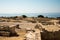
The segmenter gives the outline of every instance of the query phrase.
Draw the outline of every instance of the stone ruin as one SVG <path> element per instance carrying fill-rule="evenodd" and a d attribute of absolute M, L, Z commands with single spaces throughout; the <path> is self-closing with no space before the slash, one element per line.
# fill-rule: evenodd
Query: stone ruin
<path fill-rule="evenodd" d="M 51 32 L 50 32 L 46 30 L 44 28 L 42 33 L 41 31 L 41 39 L 44 40 L 60 40 L 60 29 L 59 31 Z"/>
<path fill-rule="evenodd" d="M 26 39 L 25 37 L 25 40 L 41 40 L 41 33 L 40 35 L 41 30 L 40 29 L 42 28 L 41 25 L 37 24 L 35 27 L 35 29 L 28 29 L 25 35 Z"/>
<path fill-rule="evenodd" d="M 15 30 L 16 27 L 14 26 L 12 27 L 5 25 L 1 26 L 0 27 L 0 36 L 9 36 L 7 37 L 14 36 L 18 36 L 18 35 Z M 18 24 L 17 26 L 19 26 Z"/>
<path fill-rule="evenodd" d="M 26 34 L 25 35 L 25 39 L 23 40 L 35 40 L 35 37 L 34 30 L 27 30 Z"/>
<path fill-rule="evenodd" d="M 42 28 L 42 26 L 38 24 L 35 26 L 34 32 L 35 31 L 34 33 L 32 29 L 30 30 L 31 29 L 27 30 L 29 32 L 27 33 L 26 33 L 25 37 L 27 38 L 24 40 L 60 40 L 60 31 L 56 31 L 54 32 L 52 31 L 50 32 L 46 30 L 44 29 L 46 28 Z M 41 31 L 42 31 L 42 32 L 41 33 Z M 33 38 L 33 36 L 34 36 L 34 37 Z"/>

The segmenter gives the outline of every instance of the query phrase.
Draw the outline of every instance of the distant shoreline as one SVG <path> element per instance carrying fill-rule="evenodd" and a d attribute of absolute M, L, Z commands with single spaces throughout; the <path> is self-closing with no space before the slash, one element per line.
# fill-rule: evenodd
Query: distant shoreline
<path fill-rule="evenodd" d="M 12 14 L 8 13 L 0 13 L 0 17 L 3 17 L 1 16 L 5 17 L 9 17 L 13 16 L 11 17 L 16 16 L 20 16 L 25 15 L 29 17 L 37 17 L 38 15 L 42 15 L 46 17 L 46 16 L 49 17 L 60 17 L 60 13 L 10 13 Z"/>

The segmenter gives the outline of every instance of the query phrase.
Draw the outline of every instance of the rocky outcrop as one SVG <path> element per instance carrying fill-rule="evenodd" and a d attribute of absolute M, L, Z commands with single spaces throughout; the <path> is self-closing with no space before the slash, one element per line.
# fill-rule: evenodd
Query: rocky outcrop
<path fill-rule="evenodd" d="M 0 36 L 16 36 L 17 34 L 15 30 L 15 27 L 4 26 L 0 26 Z"/>

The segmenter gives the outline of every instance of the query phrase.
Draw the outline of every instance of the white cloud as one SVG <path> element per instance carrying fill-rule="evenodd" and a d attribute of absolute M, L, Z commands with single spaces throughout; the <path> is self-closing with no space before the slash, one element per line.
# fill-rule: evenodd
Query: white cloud
<path fill-rule="evenodd" d="M 56 12 L 60 12 L 60 9 L 58 8 L 24 8 L 26 9 L 22 8 L 18 9 L 20 8 L 6 8 L 8 9 L 4 8 L 6 9 L 0 9 L 0 13 L 49 13 Z"/>
<path fill-rule="evenodd" d="M 0 9 L 0 13 L 16 13 L 16 10 L 14 9 Z"/>

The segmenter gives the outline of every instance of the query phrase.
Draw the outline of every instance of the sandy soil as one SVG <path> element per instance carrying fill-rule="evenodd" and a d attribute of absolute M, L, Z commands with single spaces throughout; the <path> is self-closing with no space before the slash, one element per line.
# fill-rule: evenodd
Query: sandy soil
<path fill-rule="evenodd" d="M 3 22 L 1 23 L 0 21 L 0 25 L 10 25 L 8 26 L 19 24 L 21 26 L 18 26 L 22 28 L 22 30 L 18 29 L 16 29 L 16 31 L 19 36 L 17 37 L 1 37 L 0 35 L 0 40 L 24 40 L 24 35 L 26 34 L 26 30 L 23 29 L 26 28 L 24 29 L 29 28 L 35 29 L 33 28 L 35 27 L 37 23 L 23 23 L 15 22 L 7 22 L 9 23 L 5 22 Z M 44 27 L 41 28 L 44 28 L 49 31 L 56 31 L 60 30 L 59 26 L 60 28 L 60 26 L 54 25 L 49 25 L 45 26 L 41 25 Z M 40 23 L 38 23 L 38 24 L 42 24 Z"/>

